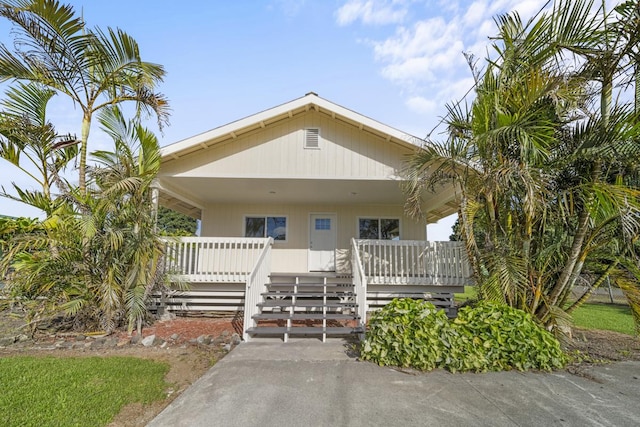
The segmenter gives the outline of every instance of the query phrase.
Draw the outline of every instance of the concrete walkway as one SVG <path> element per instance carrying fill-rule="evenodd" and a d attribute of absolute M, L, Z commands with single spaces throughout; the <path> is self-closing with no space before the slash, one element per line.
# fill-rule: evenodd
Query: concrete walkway
<path fill-rule="evenodd" d="M 588 369 L 589 378 L 576 376 L 563 371 L 548 374 L 510 372 L 479 374 L 451 374 L 440 370 L 427 373 L 403 372 L 358 361 L 350 354 L 349 345 L 341 341 L 322 342 L 307 340 L 285 343 L 277 342 L 254 342 L 241 344 L 197 381 L 151 422 L 148 426 L 288 426 L 481 426 L 640 426 L 640 362 L 623 362 Z"/>

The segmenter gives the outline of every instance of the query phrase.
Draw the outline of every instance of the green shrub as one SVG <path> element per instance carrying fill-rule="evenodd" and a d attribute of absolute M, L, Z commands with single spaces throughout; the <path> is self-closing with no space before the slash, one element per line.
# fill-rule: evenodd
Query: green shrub
<path fill-rule="evenodd" d="M 559 343 L 552 334 L 540 327 L 528 313 L 502 304 L 487 302 L 480 302 L 474 306 L 460 309 L 458 316 L 453 322 L 455 329 L 463 331 L 462 336 L 472 336 L 473 340 L 460 340 L 457 344 L 462 354 L 471 354 L 473 350 L 481 349 L 487 364 L 480 370 L 508 370 L 514 368 L 520 370 L 536 369 L 541 370 L 549 370 L 561 368 L 566 364 L 566 358 L 560 347 Z"/>
<path fill-rule="evenodd" d="M 372 314 L 369 323 L 369 328 L 361 353 L 362 359 L 372 361 L 382 366 L 387 365 L 406 367 L 412 367 L 423 370 L 430 370 L 438 366 L 444 356 L 445 347 L 441 339 L 442 329 L 450 327 L 446 314 L 427 301 L 407 299 L 395 299 L 381 310 Z"/>
<path fill-rule="evenodd" d="M 428 302 L 409 299 L 397 299 L 370 317 L 368 332 L 361 351 L 362 359 L 374 362 L 382 366 L 387 365 L 429 370 L 439 367 L 452 371 L 466 371 L 481 372 L 490 370 L 529 369 L 549 370 L 563 367 L 566 362 L 566 358 L 555 338 L 535 323 L 529 314 L 507 306 L 483 301 L 472 307 L 465 307 L 460 310 L 457 320 L 449 321 L 444 313 Z"/>

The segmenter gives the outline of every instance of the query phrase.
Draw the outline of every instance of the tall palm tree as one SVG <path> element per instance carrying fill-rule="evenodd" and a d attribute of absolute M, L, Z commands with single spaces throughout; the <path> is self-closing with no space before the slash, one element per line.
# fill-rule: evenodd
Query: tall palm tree
<path fill-rule="evenodd" d="M 137 326 L 139 330 L 148 314 L 148 299 L 152 292 L 164 286 L 162 260 L 164 245 L 155 234 L 150 185 L 159 170 L 160 162 L 159 148 L 156 136 L 138 123 L 126 122 L 117 108 L 103 109 L 99 117 L 102 127 L 114 140 L 115 150 L 92 153 L 97 165 L 89 168 L 87 193 L 83 193 L 71 187 L 64 196 L 66 210 L 57 212 L 34 233 L 16 236 L 3 260 L 15 269 L 14 278 L 8 282 L 9 293 L 26 306 L 31 318 L 64 311 L 85 327 L 101 327 L 109 334 L 124 321 L 130 331 Z M 50 251 L 51 244 L 56 247 L 56 251 Z"/>
<path fill-rule="evenodd" d="M 156 113 L 160 127 L 168 121 L 168 105 L 165 97 L 155 91 L 157 84 L 161 82 L 165 73 L 162 66 L 141 60 L 137 42 L 122 30 L 109 28 L 105 31 L 87 28 L 82 18 L 77 16 L 70 5 L 61 4 L 58 0 L 0 0 L 0 15 L 15 26 L 15 52 L 0 43 L 0 81 L 13 80 L 38 83 L 70 98 L 82 111 L 79 172 L 79 187 L 82 193 L 86 191 L 86 165 L 88 149 L 87 145 L 94 113 L 106 107 L 120 104 L 127 101 L 134 102 L 138 112 Z"/>
<path fill-rule="evenodd" d="M 543 323 L 550 325 L 566 317 L 562 304 L 603 235 L 611 230 L 606 224 L 615 223 L 626 229 L 626 236 L 638 235 L 638 188 L 611 179 L 618 172 L 610 169 L 622 152 L 636 160 L 632 167 L 637 168 L 639 155 L 637 117 L 627 108 L 612 108 L 612 86 L 629 51 L 627 40 L 635 39 L 633 35 L 624 39 L 611 34 L 608 13 L 592 14 L 593 3 L 585 0 L 557 2 L 551 11 L 523 24 L 516 13 L 497 18 L 500 33 L 494 46 L 498 59 L 489 60 L 484 72 L 477 72 L 476 97 L 468 110 L 452 105 L 448 113 L 449 138 L 444 144 L 429 140 L 408 164 L 407 211 L 419 215 L 421 192 L 443 181 L 455 182 L 461 196 L 460 224 L 482 297 L 500 300 L 535 314 Z M 597 95 L 601 110 L 592 111 L 588 108 L 593 102 L 592 84 L 596 80 L 602 84 Z M 479 230 L 483 231 L 484 241 L 475 241 Z M 607 272 L 617 271 L 618 264 Z"/>
<path fill-rule="evenodd" d="M 53 213 L 55 206 L 52 188 L 59 178 L 58 174 L 77 154 L 77 146 L 69 145 L 56 149 L 55 145 L 73 138 L 68 135 L 59 136 L 46 116 L 47 105 L 55 93 L 51 90 L 33 83 L 27 84 L 18 83 L 17 85 L 8 89 L 4 100 L 0 102 L 0 157 L 8 162 L 34 180 L 41 189 L 33 191 L 21 188 L 13 184 L 17 196 L 10 194 L 2 187 L 1 195 L 30 205 L 42 210 L 49 216 Z"/>

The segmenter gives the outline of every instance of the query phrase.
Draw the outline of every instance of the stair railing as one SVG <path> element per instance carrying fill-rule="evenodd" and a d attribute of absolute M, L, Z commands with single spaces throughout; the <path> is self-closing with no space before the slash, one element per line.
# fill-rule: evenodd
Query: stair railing
<path fill-rule="evenodd" d="M 358 322 L 364 332 L 366 329 L 367 313 L 368 309 L 367 300 L 367 277 L 364 272 L 356 239 L 352 238 L 351 240 L 352 270 L 353 281 L 359 318 Z M 364 339 L 364 333 L 360 335 L 360 340 Z"/>
<path fill-rule="evenodd" d="M 250 337 L 247 331 L 251 326 L 256 326 L 253 316 L 258 314 L 259 310 L 257 304 L 261 302 L 262 294 L 267 291 L 267 284 L 271 271 L 271 251 L 273 243 L 273 238 L 269 238 L 257 259 L 253 269 L 247 278 L 246 282 L 244 308 L 243 341 L 249 341 Z"/>

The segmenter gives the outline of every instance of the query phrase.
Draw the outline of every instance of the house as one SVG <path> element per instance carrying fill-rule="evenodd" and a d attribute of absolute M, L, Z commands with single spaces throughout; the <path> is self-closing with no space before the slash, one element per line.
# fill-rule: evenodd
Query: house
<path fill-rule="evenodd" d="M 400 187 L 404 160 L 416 150 L 418 139 L 320 97 L 312 92 L 302 97 L 165 147 L 161 150 L 162 164 L 154 189 L 155 200 L 160 204 L 201 220 L 201 236 L 168 242 L 169 266 L 191 284 L 189 289 L 164 298 L 162 304 L 173 310 L 244 311 L 245 340 L 256 334 L 283 334 L 285 341 L 289 334 L 345 332 L 345 320 L 351 321 L 351 332 L 360 332 L 368 309 L 385 303 L 395 296 L 408 295 L 433 298 L 448 308 L 452 306 L 452 292 L 460 290 L 468 280 L 469 272 L 463 248 L 456 242 L 427 242 L 426 222 L 433 222 L 456 211 L 455 190 L 449 186 L 423 196 L 426 218 L 418 221 L 406 216 L 403 207 L 405 199 Z M 268 320 L 277 326 L 263 326 Z M 301 322 L 311 326 L 295 328 Z"/>

